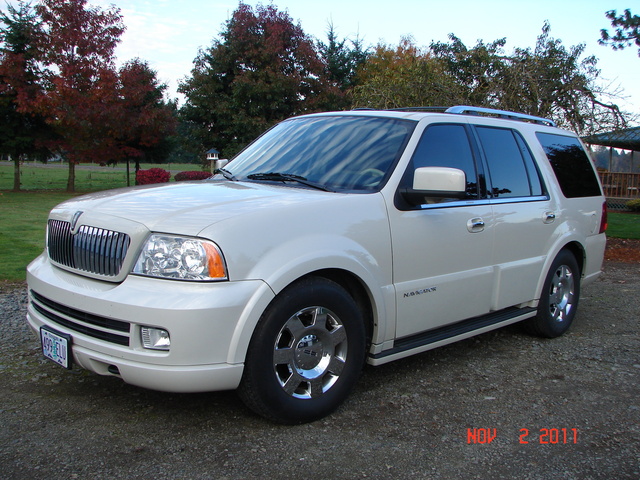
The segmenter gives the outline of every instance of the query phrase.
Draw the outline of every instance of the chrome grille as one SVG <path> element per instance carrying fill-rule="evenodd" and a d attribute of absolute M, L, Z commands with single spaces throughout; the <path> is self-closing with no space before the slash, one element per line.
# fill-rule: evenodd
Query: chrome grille
<path fill-rule="evenodd" d="M 71 226 L 69 222 L 57 220 L 48 220 L 48 236 L 47 241 L 49 257 L 54 261 L 68 267 L 92 273 L 109 276 L 115 276 L 119 273 L 125 258 L 130 242 L 130 238 L 127 234 L 84 225 L 80 227 L 74 235 L 71 231 Z"/>
<path fill-rule="evenodd" d="M 73 331 L 95 338 L 119 345 L 129 346 L 130 340 L 130 323 L 123 321 L 88 313 L 65 306 L 51 300 L 31 290 L 31 305 L 38 313 L 54 323 L 65 327 Z"/>

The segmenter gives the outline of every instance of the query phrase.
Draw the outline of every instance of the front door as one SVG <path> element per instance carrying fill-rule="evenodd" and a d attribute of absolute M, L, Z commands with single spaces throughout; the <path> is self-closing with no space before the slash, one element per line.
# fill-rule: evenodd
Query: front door
<path fill-rule="evenodd" d="M 393 249 L 393 271 L 397 302 L 396 338 L 405 337 L 489 312 L 491 307 L 494 281 L 493 256 L 494 217 L 490 203 L 486 197 L 482 170 L 469 138 L 470 128 L 462 124 L 432 124 L 425 129 L 402 183 L 412 182 L 413 172 L 417 167 L 438 166 L 455 168 L 465 171 L 468 197 L 464 199 L 425 199 L 426 203 L 417 207 L 410 207 L 397 200 L 389 209 Z"/>

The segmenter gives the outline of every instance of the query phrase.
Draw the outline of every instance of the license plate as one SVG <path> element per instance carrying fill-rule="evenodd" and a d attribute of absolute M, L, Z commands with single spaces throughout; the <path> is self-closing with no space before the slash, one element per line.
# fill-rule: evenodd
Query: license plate
<path fill-rule="evenodd" d="M 71 358 L 71 336 L 57 332 L 46 327 L 41 327 L 40 332 L 43 353 L 45 357 L 70 370 L 72 365 Z"/>

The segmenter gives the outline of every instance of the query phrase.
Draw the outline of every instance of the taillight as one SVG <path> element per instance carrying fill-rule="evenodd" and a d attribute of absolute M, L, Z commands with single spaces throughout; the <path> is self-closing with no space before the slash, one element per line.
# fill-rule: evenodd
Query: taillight
<path fill-rule="evenodd" d="M 599 233 L 605 233 L 606 230 L 608 225 L 608 217 L 606 200 L 603 204 L 602 208 L 602 212 Z"/>

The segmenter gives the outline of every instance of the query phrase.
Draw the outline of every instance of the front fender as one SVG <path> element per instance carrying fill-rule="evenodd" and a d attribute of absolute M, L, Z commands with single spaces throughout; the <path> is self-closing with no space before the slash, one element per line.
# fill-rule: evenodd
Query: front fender
<path fill-rule="evenodd" d="M 307 275 L 323 270 L 343 271 L 358 279 L 368 293 L 371 304 L 374 320 L 373 343 L 379 343 L 395 332 L 395 294 L 390 280 L 389 271 L 385 272 L 373 254 L 352 240 L 328 235 L 319 235 L 312 238 L 298 238 L 282 244 L 271 250 L 251 269 L 250 277 L 262 279 L 276 295 L 297 280 Z M 230 355 L 236 360 L 244 358 L 253 332 L 262 313 L 268 305 L 268 295 L 248 309 L 248 313 L 238 322 Z M 250 312 L 257 309 L 256 315 Z"/>
<path fill-rule="evenodd" d="M 395 298 L 391 275 L 390 266 L 386 261 L 391 258 L 390 245 L 385 254 L 374 254 L 363 246 L 349 239 L 323 236 L 315 238 L 312 242 L 305 242 L 305 246 L 312 245 L 311 250 L 303 251 L 302 246 L 287 245 L 283 246 L 287 251 L 293 253 L 292 260 L 279 267 L 272 264 L 270 259 L 266 259 L 264 266 L 272 273 L 266 281 L 277 293 L 295 280 L 311 273 L 322 270 L 337 270 L 347 272 L 358 279 L 368 293 L 372 308 L 374 324 L 374 343 L 378 343 L 379 338 L 386 338 L 389 332 L 395 332 Z M 382 249 L 387 249 L 386 245 Z"/>
<path fill-rule="evenodd" d="M 217 243 L 223 252 L 231 281 L 262 280 L 276 295 L 292 283 L 306 275 L 323 270 L 343 271 L 358 279 L 368 293 L 374 316 L 374 343 L 395 331 L 395 300 L 392 283 L 392 257 L 390 228 L 383 196 L 379 194 L 314 194 L 301 201 L 283 203 L 276 208 L 248 211 L 207 228 L 199 234 Z M 255 326 L 266 305 L 259 303 L 258 315 L 248 315 L 237 325 L 234 359 L 243 358 Z"/>

